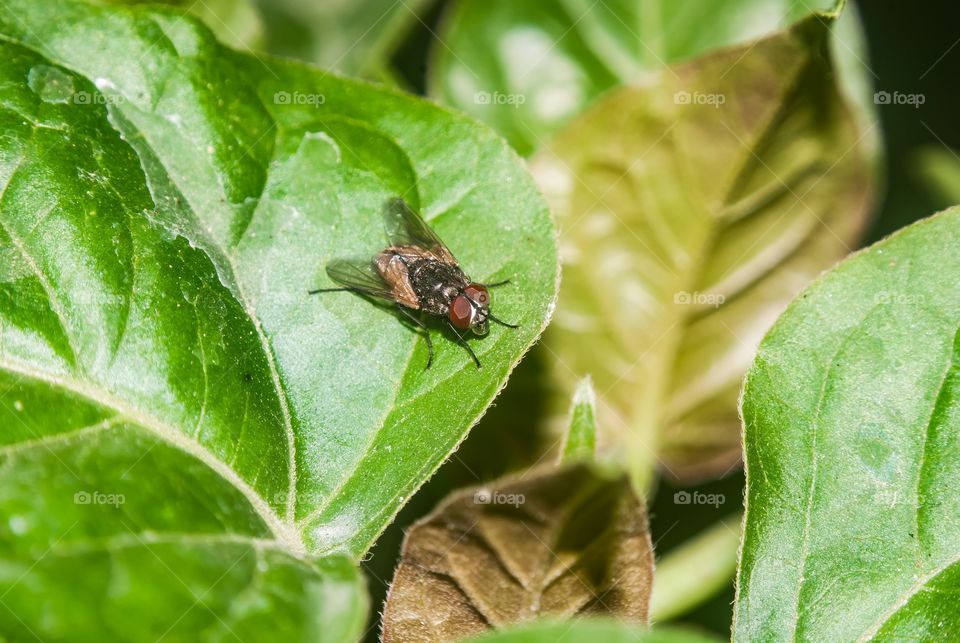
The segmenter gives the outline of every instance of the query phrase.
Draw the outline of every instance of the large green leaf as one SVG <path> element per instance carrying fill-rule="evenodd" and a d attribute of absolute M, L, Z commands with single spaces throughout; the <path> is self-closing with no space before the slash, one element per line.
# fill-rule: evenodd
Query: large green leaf
<path fill-rule="evenodd" d="M 740 565 L 735 638 L 743 641 L 766 640 L 947 640 L 960 630 L 960 495 L 960 329 L 960 209 L 953 209 L 906 229 L 845 262 L 810 287 L 789 307 L 764 340 L 746 380 L 743 404 L 747 474 L 747 513 Z"/>
<path fill-rule="evenodd" d="M 728 471 L 740 459 L 740 423 L 736 406 L 742 377 L 763 334 L 794 295 L 817 274 L 853 249 L 868 212 L 869 180 L 859 130 L 836 85 L 828 47 L 830 21 L 818 17 L 803 21 L 789 31 L 665 70 L 642 87 L 617 89 L 567 126 L 534 159 L 531 167 L 552 203 L 561 228 L 561 251 L 565 266 L 557 317 L 544 342 L 559 390 L 554 407 L 558 415 L 567 411 L 565 399 L 582 373 L 592 373 L 598 397 L 598 413 L 606 450 L 624 454 L 639 481 L 645 480 L 654 461 L 663 464 L 667 472 L 686 479 Z"/>
<path fill-rule="evenodd" d="M 591 0 L 560 0 L 556 2 L 519 2 L 515 0 L 489 0 L 482 2 L 459 0 L 450 8 L 435 49 L 431 77 L 431 92 L 440 99 L 492 124 L 524 155 L 540 146 L 540 141 L 606 91 L 618 85 L 645 82 L 651 71 L 730 45 L 752 40 L 780 29 L 818 9 L 825 10 L 837 3 L 833 0 L 610 0 L 598 3 Z"/>
<path fill-rule="evenodd" d="M 204 629 L 203 616 L 213 630 L 266 614 L 278 630 L 308 635 L 311 623 L 333 628 L 330 616 L 341 613 L 354 637 L 364 608 L 355 571 L 327 555 L 361 556 L 400 507 L 461 440 L 506 380 L 509 371 L 543 327 L 557 286 L 556 252 L 548 211 L 521 163 L 492 131 L 428 103 L 290 63 L 255 59 L 220 47 L 205 28 L 177 12 L 23 0 L 0 5 L 0 80 L 2 84 L 0 156 L 0 450 L 7 481 L 0 493 L 0 590 L 2 631 L 55 639 L 74 629 L 78 638 L 93 638 L 92 610 L 119 624 L 101 636 L 133 639 L 181 636 Z M 427 372 L 425 342 L 388 311 L 346 292 L 308 298 L 307 289 L 329 284 L 322 266 L 337 255 L 373 255 L 384 243 L 380 207 L 394 194 L 421 208 L 475 279 L 511 278 L 512 285 L 494 295 L 494 310 L 520 329 L 493 328 L 488 337 L 471 342 L 485 367 L 478 371 L 461 347 L 436 335 L 437 356 Z M 180 606 L 198 602 L 179 622 Z"/>

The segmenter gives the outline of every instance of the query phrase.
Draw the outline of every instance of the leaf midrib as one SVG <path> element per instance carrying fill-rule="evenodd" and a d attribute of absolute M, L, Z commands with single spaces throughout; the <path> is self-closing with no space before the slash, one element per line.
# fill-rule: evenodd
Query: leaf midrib
<path fill-rule="evenodd" d="M 713 253 L 723 230 L 742 220 L 759 212 L 768 205 L 766 199 L 785 190 L 795 195 L 790 182 L 804 176 L 817 165 L 816 161 L 798 167 L 793 174 L 785 179 L 773 171 L 756 152 L 768 140 L 776 135 L 782 124 L 781 119 L 791 96 L 797 91 L 797 83 L 811 62 L 810 57 L 803 57 L 787 73 L 790 82 L 784 82 L 779 93 L 778 107 L 770 111 L 767 119 L 750 133 L 749 140 L 745 140 L 724 122 L 724 126 L 743 148 L 744 152 L 721 193 L 722 197 L 713 205 L 705 203 L 708 213 L 706 233 L 694 269 L 685 279 L 687 292 L 696 290 L 703 281 L 707 258 Z M 755 166 L 763 166 L 777 182 L 770 193 L 749 193 L 739 199 L 733 199 L 736 189 Z M 731 292 L 725 301 L 729 302 L 742 295 L 769 273 L 787 261 L 802 246 L 799 240 L 786 252 L 779 252 L 775 261 L 770 261 L 761 273 L 742 283 L 736 291 Z M 670 409 L 673 390 L 658 401 L 665 409 L 661 427 L 665 427 L 688 412 L 690 408 Z M 667 379 L 670 383 L 670 389 L 674 387 L 676 359 L 683 340 L 677 340 L 667 361 Z M 675 323 L 681 326 L 675 331 L 682 337 L 698 314 L 677 314 Z M 748 210 L 732 221 L 725 216 L 733 208 L 754 198 L 760 198 L 760 202 L 752 204 Z M 723 390 L 724 384 L 716 384 L 700 393 L 703 400 Z M 825 175 L 820 175 L 802 196 L 807 195 Z M 812 223 L 800 239 L 805 239 L 816 229 Z M 737 271 L 742 271 L 750 262 L 737 265 Z M 678 136 L 676 143 L 680 149 L 684 143 Z M 778 218 L 778 224 L 793 208 Z M 724 378 L 725 385 L 730 386 L 729 378 Z M 679 159 L 690 158 L 684 152 Z M 701 399 L 688 404 L 697 404 Z"/>
<path fill-rule="evenodd" d="M 703 258 L 710 255 L 723 228 L 731 223 L 724 220 L 723 214 L 733 202 L 731 194 L 734 188 L 751 167 L 760 164 L 767 165 L 757 155 L 755 151 L 768 137 L 773 136 L 780 122 L 782 107 L 771 111 L 765 122 L 761 123 L 751 132 L 750 141 L 744 141 L 736 132 L 730 131 L 744 149 L 740 161 L 733 171 L 718 203 L 710 204 L 704 198 L 705 217 L 703 238 L 693 254 L 701 259 L 698 263 L 691 261 L 687 264 L 701 267 L 686 271 L 683 266 L 672 265 L 667 268 L 673 274 L 676 287 L 673 291 L 694 291 L 702 280 Z M 665 374 L 664 381 L 673 381 L 677 354 L 682 345 L 682 338 L 692 318 L 688 313 L 679 311 L 676 306 L 667 306 L 658 319 L 660 327 L 665 329 L 653 342 L 646 352 L 652 352 L 653 345 L 660 344 L 660 367 Z M 786 97 L 796 90 L 796 82 L 810 63 L 808 57 L 800 60 L 787 72 L 791 80 L 783 84 L 780 95 Z M 665 384 L 660 391 L 648 393 L 649 406 L 664 408 L 669 404 L 668 391 Z M 684 151 L 684 142 L 681 135 L 672 136 L 675 156 L 682 162 L 691 156 Z M 653 439 L 654 432 L 651 427 L 647 426 L 637 430 L 637 434 L 645 436 L 645 440 Z M 664 426 L 666 412 L 658 413 L 646 417 L 656 417 L 659 426 Z M 684 170 L 695 173 L 696 169 L 684 165 Z M 693 179 L 688 179 L 692 188 L 697 185 Z M 784 183 L 781 178 L 774 174 L 779 183 Z M 623 339 L 622 346 L 632 343 Z M 679 269 L 683 274 L 677 275 L 675 268 Z M 622 376 L 610 389 L 620 383 Z M 664 341 L 669 334 L 669 341 Z"/>

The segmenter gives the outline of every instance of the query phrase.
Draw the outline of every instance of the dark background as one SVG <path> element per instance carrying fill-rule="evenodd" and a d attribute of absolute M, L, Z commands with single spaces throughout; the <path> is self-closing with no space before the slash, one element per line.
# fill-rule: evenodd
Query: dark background
<path fill-rule="evenodd" d="M 855 3 L 861 13 L 870 51 L 869 64 L 878 77 L 875 81 L 877 89 L 923 94 L 926 102 L 918 108 L 890 105 L 880 106 L 879 111 L 886 149 L 886 194 L 882 195 L 869 241 L 873 241 L 951 204 L 938 199 L 924 183 L 919 173 L 917 151 L 926 146 L 960 148 L 960 124 L 957 99 L 960 64 L 960 3 L 947 0 L 911 3 L 904 0 L 862 0 Z"/>
<path fill-rule="evenodd" d="M 924 95 L 925 102 L 917 108 L 909 105 L 879 105 L 878 110 L 885 150 L 884 182 L 877 196 L 874 217 L 863 243 L 870 243 L 910 223 L 952 205 L 943 194 L 931 189 L 921 173 L 917 155 L 929 147 L 960 149 L 960 112 L 957 108 L 960 73 L 960 3 L 953 1 L 860 0 L 854 4 L 861 14 L 869 49 L 868 65 L 876 90 Z M 475 485 L 532 462 L 537 456 L 537 437 L 524 428 L 523 416 L 534 417 L 539 404 L 537 352 L 532 352 L 516 371 L 504 393 L 460 449 L 403 509 L 396 522 L 385 532 L 364 564 L 373 601 L 370 641 L 378 640 L 377 622 L 406 527 L 430 511 L 449 489 Z M 676 489 L 662 482 L 650 507 L 652 535 L 659 557 L 722 516 L 740 511 L 744 480 L 741 472 L 735 472 L 726 478 L 696 487 L 704 493 L 724 493 L 728 501 L 722 508 L 679 506 L 671 501 Z M 394 65 L 414 90 L 424 93 L 427 53 L 434 44 L 438 21 L 447 3 L 440 1 L 409 34 L 394 56 Z M 725 636 L 729 634 L 734 593 L 732 581 L 729 587 L 682 619 Z"/>

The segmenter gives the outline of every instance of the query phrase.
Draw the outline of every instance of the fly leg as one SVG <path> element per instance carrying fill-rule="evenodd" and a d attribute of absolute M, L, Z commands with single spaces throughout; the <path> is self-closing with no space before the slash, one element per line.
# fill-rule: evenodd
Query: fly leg
<path fill-rule="evenodd" d="M 326 292 L 339 292 L 343 291 L 350 292 L 360 292 L 358 289 L 350 287 L 337 287 L 335 288 L 325 288 L 310 290 L 309 289 L 308 294 L 316 294 Z"/>
<path fill-rule="evenodd" d="M 426 325 L 423 321 L 412 314 L 402 305 L 398 304 L 397 308 L 404 316 L 418 327 L 423 330 L 427 345 L 428 351 L 428 361 L 426 367 L 428 370 L 432 364 L 433 354 L 433 346 L 429 331 Z"/>
<path fill-rule="evenodd" d="M 469 353 L 475 363 L 477 368 L 481 369 L 481 364 L 479 360 L 472 349 L 463 337 L 453 325 L 447 319 L 446 321 L 448 326 L 454 334 L 458 341 Z"/>
<path fill-rule="evenodd" d="M 492 288 L 501 286 L 506 285 L 510 283 L 510 279 L 506 279 L 501 281 L 493 283 L 485 284 L 483 285 L 487 288 Z"/>
<path fill-rule="evenodd" d="M 519 328 L 519 325 L 506 322 L 497 318 L 491 314 L 488 313 L 488 319 L 489 319 L 503 326 L 514 329 Z"/>

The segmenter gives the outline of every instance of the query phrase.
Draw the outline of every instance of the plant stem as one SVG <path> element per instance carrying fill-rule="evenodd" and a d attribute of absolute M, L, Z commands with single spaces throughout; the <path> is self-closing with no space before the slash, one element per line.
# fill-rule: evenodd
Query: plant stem
<path fill-rule="evenodd" d="M 736 569 L 742 516 L 738 513 L 719 522 L 666 555 L 656 568 L 650 608 L 650 622 L 665 621 L 685 613 L 712 596 L 722 587 L 732 581 Z"/>

